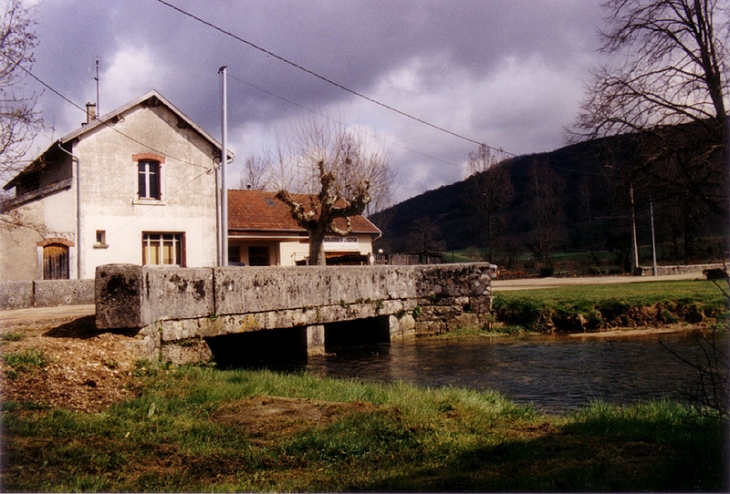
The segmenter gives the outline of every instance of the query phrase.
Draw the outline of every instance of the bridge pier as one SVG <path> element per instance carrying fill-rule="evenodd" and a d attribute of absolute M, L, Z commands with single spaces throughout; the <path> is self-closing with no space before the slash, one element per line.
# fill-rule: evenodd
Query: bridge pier
<path fill-rule="evenodd" d="M 311 357 L 312 356 L 325 355 L 325 329 L 324 325 L 306 326 L 306 337 L 307 355 Z"/>
<path fill-rule="evenodd" d="M 327 339 L 339 337 L 329 330 L 335 326 L 352 325 L 343 332 L 370 334 L 379 341 L 411 341 L 418 336 L 445 332 L 461 327 L 486 327 L 491 313 L 491 265 L 478 263 L 419 266 L 280 267 L 172 268 L 130 265 L 108 265 L 97 268 L 95 284 L 96 298 L 96 324 L 99 329 L 137 329 L 146 353 L 139 358 L 159 359 L 179 364 L 209 360 L 214 357 L 209 342 L 229 335 L 283 331 L 276 335 L 296 340 L 305 354 L 311 356 L 325 354 Z M 279 346 L 280 341 L 267 340 L 266 345 Z"/>

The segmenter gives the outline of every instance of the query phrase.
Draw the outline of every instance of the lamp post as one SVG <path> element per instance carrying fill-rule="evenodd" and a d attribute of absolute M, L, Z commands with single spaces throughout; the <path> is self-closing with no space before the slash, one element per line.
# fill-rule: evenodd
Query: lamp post
<path fill-rule="evenodd" d="M 221 247 L 220 266 L 228 266 L 228 200 L 226 180 L 227 162 L 227 87 L 226 72 L 227 66 L 223 66 L 218 70 L 221 75 L 222 83 L 222 138 L 221 161 Z"/>

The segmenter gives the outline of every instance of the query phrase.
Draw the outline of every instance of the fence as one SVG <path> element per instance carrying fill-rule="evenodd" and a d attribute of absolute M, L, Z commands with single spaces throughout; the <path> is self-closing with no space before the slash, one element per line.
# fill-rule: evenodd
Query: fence
<path fill-rule="evenodd" d="M 443 254 L 439 253 L 418 253 L 414 254 L 375 254 L 375 264 L 382 265 L 426 265 L 443 264 Z"/>

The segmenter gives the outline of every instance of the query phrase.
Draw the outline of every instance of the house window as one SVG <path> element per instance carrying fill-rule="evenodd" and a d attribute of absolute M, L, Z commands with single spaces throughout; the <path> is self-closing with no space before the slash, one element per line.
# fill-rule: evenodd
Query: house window
<path fill-rule="evenodd" d="M 148 160 L 140 160 L 138 163 L 138 183 L 139 199 L 153 199 L 158 200 L 161 198 L 160 189 L 160 164 L 158 161 Z"/>
<path fill-rule="evenodd" d="M 249 266 L 269 266 L 269 248 L 266 246 L 261 247 L 259 246 L 251 246 L 248 248 Z"/>
<path fill-rule="evenodd" d="M 175 265 L 185 267 L 185 238 L 184 233 L 143 233 L 143 265 Z"/>
<path fill-rule="evenodd" d="M 241 259 L 240 246 L 228 246 L 228 264 L 232 266 L 241 265 Z"/>
<path fill-rule="evenodd" d="M 93 247 L 96 248 L 107 248 L 108 246 L 106 243 L 106 231 L 104 230 L 97 230 L 96 233 L 96 241 Z"/>
<path fill-rule="evenodd" d="M 50 244 L 43 247 L 43 280 L 69 279 L 69 249 L 66 245 L 58 244 Z"/>

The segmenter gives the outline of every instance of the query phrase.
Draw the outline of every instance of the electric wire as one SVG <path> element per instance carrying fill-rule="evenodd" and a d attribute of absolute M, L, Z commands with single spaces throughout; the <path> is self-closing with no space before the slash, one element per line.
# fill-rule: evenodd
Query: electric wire
<path fill-rule="evenodd" d="M 299 108 L 341 125 L 345 124 L 338 120 L 332 118 L 322 113 L 295 102 L 282 96 L 262 88 L 244 80 L 228 72 L 228 76 L 240 83 L 278 99 Z M 361 131 L 357 131 L 359 132 L 392 145 L 421 156 L 451 166 L 458 167 L 459 165 L 453 163 L 424 153 L 372 134 Z"/>
<path fill-rule="evenodd" d="M 349 88 L 333 80 L 303 66 L 271 51 L 241 37 L 166 1 L 167 0 L 156 0 L 160 3 L 217 31 L 240 42 L 266 54 L 267 55 L 304 72 L 333 86 L 395 113 L 435 129 L 439 131 L 480 146 L 484 146 L 492 150 L 501 152 L 514 157 L 518 155 L 488 145 L 484 143 L 439 126 L 430 122 L 377 100 L 364 94 Z"/>
<path fill-rule="evenodd" d="M 113 130 L 126 138 L 151 150 L 162 154 L 171 159 L 183 164 L 188 164 L 205 169 L 200 173 L 173 191 L 167 194 L 168 197 L 173 197 L 205 175 L 209 175 L 217 167 L 211 168 L 174 157 L 168 154 L 125 134 L 117 129 L 111 126 L 106 122 L 99 120 L 100 123 Z M 34 79 L 65 101 L 85 113 L 86 110 L 29 71 L 29 70 L 21 66 L 22 69 Z M 145 210 L 132 217 L 130 220 L 108 233 L 108 238 L 112 238 L 113 236 L 140 219 L 149 212 L 155 209 L 157 205 L 148 205 Z M 83 250 L 85 254 L 92 251 L 94 247 L 88 247 Z M 144 208 L 145 205 L 138 205 Z"/>
<path fill-rule="evenodd" d="M 388 110 L 442 132 L 502 154 L 512 158 L 519 158 L 517 154 L 492 146 L 431 123 L 425 120 L 386 104 L 366 95 L 345 86 L 331 79 L 256 44 L 220 27 L 215 24 L 185 10 L 165 0 L 156 0 L 160 3 L 194 20 L 265 54 L 340 89 Z M 535 164 L 543 165 L 553 169 L 594 176 L 605 176 L 599 173 L 558 166 L 544 161 L 534 160 Z M 276 97 L 281 97 L 264 90 L 263 91 Z M 434 158 L 419 152 L 414 151 L 426 157 Z M 282 98 L 286 101 L 301 107 L 300 105 Z"/>
<path fill-rule="evenodd" d="M 158 153 L 181 163 L 210 170 L 208 167 L 179 158 L 178 158 L 167 153 L 126 134 L 107 122 L 97 117 L 97 121 L 102 125 L 109 129 L 114 131 L 120 135 L 146 148 L 151 151 Z M 25 67 L 19 66 L 23 70 L 35 80 L 51 91 L 65 101 L 86 114 L 85 109 L 58 91 L 49 84 L 42 80 Z"/>

